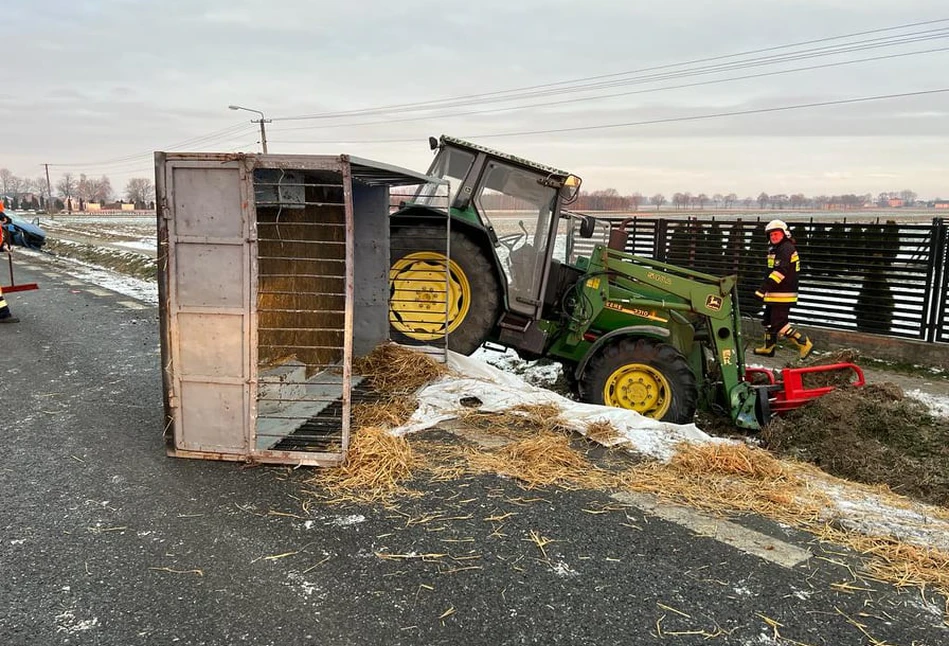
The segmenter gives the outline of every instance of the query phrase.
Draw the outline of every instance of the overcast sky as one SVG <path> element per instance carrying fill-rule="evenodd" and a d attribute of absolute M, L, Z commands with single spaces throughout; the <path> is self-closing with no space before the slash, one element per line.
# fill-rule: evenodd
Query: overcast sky
<path fill-rule="evenodd" d="M 130 176 L 153 176 L 153 150 L 259 151 L 256 114 L 227 110 L 234 103 L 265 112 L 270 153 L 354 154 L 423 171 L 429 164 L 428 135 L 451 134 L 580 174 L 588 191 L 613 187 L 624 193 L 780 193 L 833 194 L 913 189 L 922 197 L 949 196 L 949 92 L 839 105 L 650 124 L 646 122 L 949 88 L 949 50 L 838 65 L 846 61 L 949 48 L 949 21 L 700 63 L 692 61 L 949 17 L 946 0 L 669 0 L 662 2 L 547 0 L 285 0 L 12 0 L 4 3 L 0 99 L 0 165 L 23 177 L 38 177 L 49 162 L 53 182 L 65 171 L 108 176 L 119 193 Z M 360 110 L 534 87 L 534 96 L 501 102 L 498 95 L 464 99 L 450 107 L 299 120 L 286 118 Z M 816 50 L 810 58 L 774 63 L 762 57 L 785 56 L 820 47 L 839 47 L 859 41 L 863 49 L 842 54 Z M 554 83 L 590 78 L 611 86 L 591 91 Z M 731 71 L 699 70 L 730 63 Z"/>

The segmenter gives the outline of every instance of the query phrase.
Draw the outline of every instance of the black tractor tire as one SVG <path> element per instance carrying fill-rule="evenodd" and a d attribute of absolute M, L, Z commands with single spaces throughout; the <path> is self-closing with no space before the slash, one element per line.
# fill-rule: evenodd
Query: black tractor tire
<path fill-rule="evenodd" d="M 479 348 L 488 337 L 498 320 L 502 300 L 501 289 L 496 277 L 492 257 L 462 231 L 451 230 L 450 259 L 467 282 L 470 301 L 467 309 L 457 326 L 449 330 L 448 347 L 453 351 L 469 355 Z M 399 260 L 416 252 L 425 251 L 445 254 L 444 241 L 445 229 L 430 225 L 407 226 L 399 224 L 391 227 L 390 236 L 390 267 L 394 267 Z M 417 344 L 425 341 L 408 336 L 390 323 L 390 338 L 395 341 Z M 390 290 L 394 292 L 394 287 L 390 285 Z"/>
<path fill-rule="evenodd" d="M 619 395 L 610 402 L 605 396 L 605 390 L 610 379 L 623 371 L 633 371 L 629 378 L 633 383 L 637 374 L 646 377 L 645 382 L 660 382 L 660 392 L 656 396 L 657 405 L 636 411 L 644 415 L 663 421 L 680 424 L 693 422 L 697 404 L 696 378 L 684 356 L 672 346 L 650 339 L 640 339 L 624 338 L 612 343 L 608 343 L 593 356 L 585 367 L 580 380 L 580 401 L 601 405 L 606 404 L 637 410 L 635 405 L 623 406 L 616 401 L 622 399 Z M 637 382 L 633 387 L 646 388 Z"/>

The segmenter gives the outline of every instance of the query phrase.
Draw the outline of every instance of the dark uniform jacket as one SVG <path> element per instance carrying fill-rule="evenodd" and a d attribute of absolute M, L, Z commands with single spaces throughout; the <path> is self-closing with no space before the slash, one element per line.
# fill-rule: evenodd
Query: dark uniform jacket
<path fill-rule="evenodd" d="M 796 303 L 798 294 L 798 274 L 800 270 L 800 259 L 794 243 L 786 235 L 778 245 L 769 247 L 768 264 L 770 271 L 756 295 L 763 298 L 765 303 Z"/>

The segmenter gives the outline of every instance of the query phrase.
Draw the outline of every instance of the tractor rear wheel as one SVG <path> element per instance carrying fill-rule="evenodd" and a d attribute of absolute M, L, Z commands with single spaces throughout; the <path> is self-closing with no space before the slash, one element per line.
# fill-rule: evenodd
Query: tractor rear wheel
<path fill-rule="evenodd" d="M 580 381 L 581 401 L 630 409 L 650 418 L 675 423 L 689 423 L 693 421 L 697 403 L 696 379 L 685 357 L 672 346 L 649 339 L 631 339 L 627 338 L 606 345 L 588 362 Z"/>
<path fill-rule="evenodd" d="M 433 226 L 392 226 L 390 244 L 390 330 L 393 341 L 430 342 L 443 340 L 447 329 L 449 349 L 464 354 L 471 354 L 485 341 L 497 321 L 500 305 L 500 290 L 490 258 L 481 247 L 460 231 L 451 231 L 449 275 L 445 277 L 445 229 Z"/>

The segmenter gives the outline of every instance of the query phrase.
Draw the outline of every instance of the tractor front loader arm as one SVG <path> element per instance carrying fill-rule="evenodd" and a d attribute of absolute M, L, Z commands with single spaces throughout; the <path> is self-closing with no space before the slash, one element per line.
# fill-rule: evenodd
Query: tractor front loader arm
<path fill-rule="evenodd" d="M 574 316 L 568 325 L 568 343 L 578 343 L 604 309 L 618 309 L 639 316 L 644 312 L 667 311 L 670 331 L 683 322 L 690 322 L 698 334 L 678 337 L 688 339 L 689 344 L 702 343 L 714 357 L 722 391 L 718 400 L 727 402 L 732 420 L 741 428 L 758 430 L 768 414 L 763 412 L 758 390 L 744 380 L 744 359 L 740 333 L 741 326 L 737 295 L 737 277 L 733 275 L 720 277 L 637 256 L 598 245 L 593 249 Z M 684 356 L 693 355 L 694 347 L 681 347 Z M 697 379 L 705 381 L 706 375 L 696 375 Z"/>

